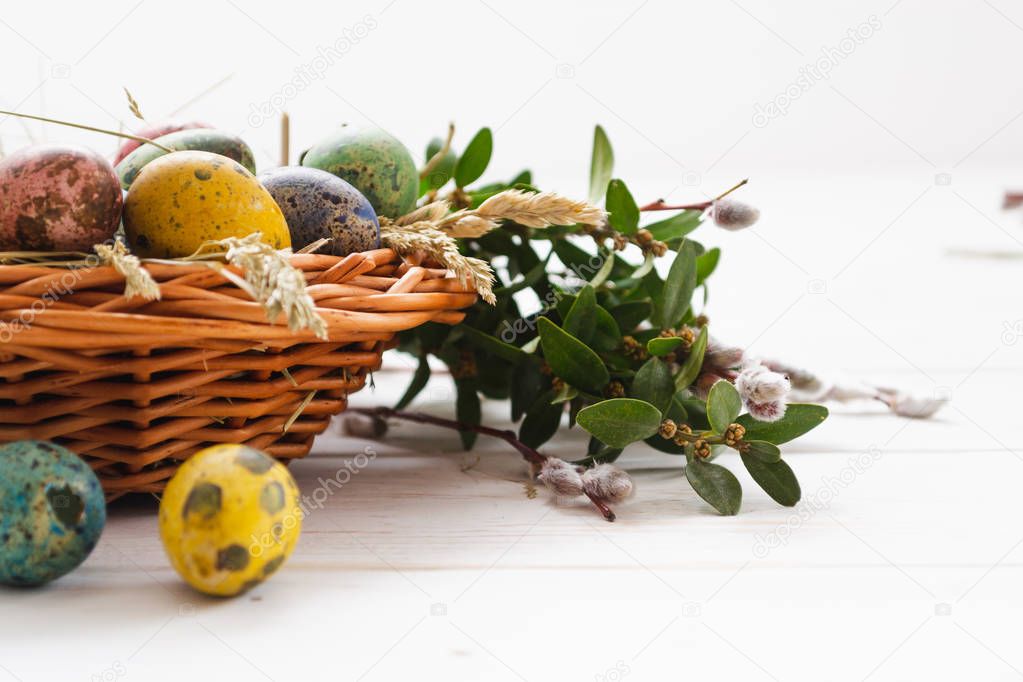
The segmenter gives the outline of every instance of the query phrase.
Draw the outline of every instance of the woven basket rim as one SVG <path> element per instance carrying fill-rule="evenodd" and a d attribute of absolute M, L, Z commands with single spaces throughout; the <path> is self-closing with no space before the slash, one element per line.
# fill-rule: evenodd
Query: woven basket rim
<path fill-rule="evenodd" d="M 151 346 L 152 336 L 164 336 L 175 345 L 194 337 L 221 340 L 247 340 L 257 338 L 277 345 L 318 340 L 310 329 L 292 330 L 280 319 L 268 321 L 262 307 L 222 273 L 198 262 L 143 262 L 143 266 L 158 283 L 163 297 L 158 302 L 120 296 L 126 278 L 111 265 L 88 266 L 75 269 L 41 263 L 0 265 L 0 326 L 26 316 L 33 322 L 26 332 L 11 336 L 0 333 L 0 346 L 52 346 L 54 334 L 42 334 L 39 329 L 67 333 L 67 344 L 85 343 L 80 334 L 96 335 L 92 343 L 100 343 L 100 336 L 116 337 L 130 345 Z M 307 274 L 307 288 L 328 328 L 325 343 L 400 332 L 430 321 L 454 323 L 465 316 L 459 311 L 477 300 L 470 283 L 457 281 L 448 270 L 420 263 L 416 258 L 401 259 L 393 249 L 383 248 L 340 256 L 316 254 L 292 254 L 290 263 Z M 77 291 L 93 292 L 85 306 L 73 302 Z M 57 290 L 70 291 L 70 296 L 46 302 L 45 297 Z M 226 264 L 222 268 L 240 276 L 242 269 Z"/>

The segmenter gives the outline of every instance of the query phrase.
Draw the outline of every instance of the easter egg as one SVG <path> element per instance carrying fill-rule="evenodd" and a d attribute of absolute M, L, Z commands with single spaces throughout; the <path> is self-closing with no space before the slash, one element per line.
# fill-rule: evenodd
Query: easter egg
<path fill-rule="evenodd" d="M 256 169 L 252 149 L 239 137 L 230 133 L 214 129 L 187 129 L 168 134 L 155 139 L 157 143 L 174 151 L 195 150 L 207 151 L 231 158 L 239 163 L 254 174 Z M 127 189 L 144 166 L 153 160 L 169 153 L 153 145 L 143 144 L 118 163 L 115 169 L 123 187 Z"/>
<path fill-rule="evenodd" d="M 262 452 L 244 445 L 217 445 L 200 450 L 185 462 L 167 485 L 160 504 L 159 523 L 162 542 L 173 567 L 189 585 L 203 593 L 219 596 L 237 595 L 257 585 L 277 571 L 292 552 L 299 538 L 303 513 L 298 503 L 299 491 L 294 479 L 283 465 Z"/>
<path fill-rule="evenodd" d="M 402 143 L 379 128 L 362 128 L 346 125 L 333 135 L 310 148 L 302 156 L 302 165 L 328 171 L 352 184 L 369 200 L 377 215 L 395 218 L 410 212 L 414 207 L 419 187 L 418 171 L 410 153 Z"/>
<path fill-rule="evenodd" d="M 128 190 L 124 211 L 125 234 L 134 253 L 143 257 L 173 258 L 191 255 L 206 241 L 245 236 L 260 231 L 263 241 L 278 249 L 290 247 L 291 243 L 287 224 L 280 208 L 251 172 L 232 159 L 206 151 L 178 151 L 155 158 L 144 167 Z"/>
<path fill-rule="evenodd" d="M 0 583 L 11 585 L 39 585 L 58 578 L 74 569 L 86 559 L 96 545 L 105 524 L 106 512 L 104 496 L 97 477 L 84 461 L 64 447 L 44 441 L 17 441 L 0 447 Z"/>
<path fill-rule="evenodd" d="M 0 160 L 0 250 L 53 251 L 91 251 L 93 245 L 111 239 L 119 224 L 122 206 L 120 186 L 111 164 L 94 151 L 74 146 L 39 145 L 27 147 Z"/>
<path fill-rule="evenodd" d="M 336 176 L 320 169 L 301 167 L 282 167 L 261 173 L 258 178 L 280 207 L 288 224 L 293 248 L 299 249 L 322 238 L 331 238 L 332 242 L 318 251 L 338 256 L 378 248 L 380 244 L 380 230 L 376 215 L 368 200 L 352 185 Z"/>
<path fill-rule="evenodd" d="M 136 136 L 152 140 L 176 131 L 200 128 L 212 128 L 209 124 L 198 121 L 185 122 L 172 120 L 149 124 L 134 132 Z M 116 165 L 142 144 L 138 140 L 126 139 L 119 148 L 113 162 Z"/>

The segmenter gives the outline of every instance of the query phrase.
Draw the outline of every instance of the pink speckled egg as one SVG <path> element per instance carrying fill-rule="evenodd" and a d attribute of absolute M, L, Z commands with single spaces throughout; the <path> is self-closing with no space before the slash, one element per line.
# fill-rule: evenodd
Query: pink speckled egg
<path fill-rule="evenodd" d="M 204 122 L 196 121 L 185 122 L 169 120 L 158 123 L 148 125 L 132 133 L 137 136 L 152 140 L 167 134 L 187 129 L 204 128 L 214 127 Z M 113 161 L 114 166 L 118 164 L 133 151 L 142 144 L 136 140 L 126 139 L 120 147 Z"/>
<path fill-rule="evenodd" d="M 0 250 L 51 251 L 91 251 L 93 245 L 111 239 L 119 225 L 123 201 L 120 184 L 111 164 L 99 154 L 85 148 L 71 146 L 40 145 L 28 147 L 0 160 Z"/>

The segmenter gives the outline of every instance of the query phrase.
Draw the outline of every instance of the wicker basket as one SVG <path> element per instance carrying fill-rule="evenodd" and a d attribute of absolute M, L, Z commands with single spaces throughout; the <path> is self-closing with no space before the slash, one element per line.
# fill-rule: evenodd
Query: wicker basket
<path fill-rule="evenodd" d="M 97 473 L 110 500 L 130 492 L 160 492 L 180 462 L 201 448 L 217 443 L 246 443 L 285 461 L 305 456 L 332 416 L 344 411 L 349 394 L 360 389 L 396 333 L 430 321 L 457 324 L 477 295 L 444 270 L 401 261 L 391 249 L 381 249 L 342 257 L 307 254 L 292 255 L 291 263 L 305 272 L 310 293 L 327 325 L 328 338 L 320 341 L 310 330 L 290 331 L 285 324 L 269 325 L 262 306 L 216 271 L 202 265 L 146 263 L 146 268 L 161 287 L 161 301 L 123 298 L 124 278 L 111 266 L 72 271 L 32 265 L 0 265 L 0 441 L 43 439 L 60 442 L 83 457 Z"/>

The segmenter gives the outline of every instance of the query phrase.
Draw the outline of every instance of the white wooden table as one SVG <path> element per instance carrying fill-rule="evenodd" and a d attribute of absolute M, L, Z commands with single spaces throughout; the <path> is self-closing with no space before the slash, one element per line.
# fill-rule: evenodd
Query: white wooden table
<path fill-rule="evenodd" d="M 0 680 L 105 679 L 381 680 L 418 678 L 452 680 L 817 680 L 1016 679 L 1023 676 L 1019 626 L 1023 597 L 1023 521 L 1018 500 L 1023 463 L 1018 394 L 1023 368 L 1015 338 L 1002 338 L 1003 324 L 1023 317 L 1018 291 L 1023 276 L 1017 219 L 997 213 L 998 175 L 942 187 L 924 175 L 860 179 L 854 189 L 831 178 L 763 179 L 755 194 L 766 215 L 756 234 L 703 236 L 727 247 L 711 298 L 712 325 L 722 334 L 756 350 L 951 395 L 952 404 L 930 422 L 900 420 L 869 404 L 838 407 L 825 425 L 784 450 L 803 485 L 804 501 L 794 510 L 779 508 L 758 490 L 736 461 L 724 460 L 745 485 L 744 509 L 737 518 L 718 517 L 684 484 L 677 459 L 637 448 L 621 460 L 634 474 L 639 495 L 608 525 L 585 504 L 555 505 L 544 492 L 529 500 L 521 461 L 503 443 L 482 437 L 473 456 L 459 452 L 456 434 L 418 425 L 395 425 L 382 444 L 327 435 L 292 471 L 308 496 L 354 456 L 372 449 L 376 456 L 306 519 L 301 544 L 283 571 L 254 591 L 233 601 L 207 599 L 191 591 L 173 574 L 160 545 L 152 500 L 116 505 L 97 551 L 79 570 L 43 590 L 0 590 Z M 408 380 L 396 355 L 354 404 L 390 404 Z M 420 408 L 448 414 L 449 394 L 443 378 L 426 389 Z M 575 456 L 585 441 L 576 430 L 562 434 L 552 451 Z M 870 207 L 850 202 L 840 216 L 826 208 L 851 196 L 874 196 Z M 487 405 L 488 420 L 506 420 L 505 405 Z M 997 251 L 983 257 L 956 250 Z"/>

